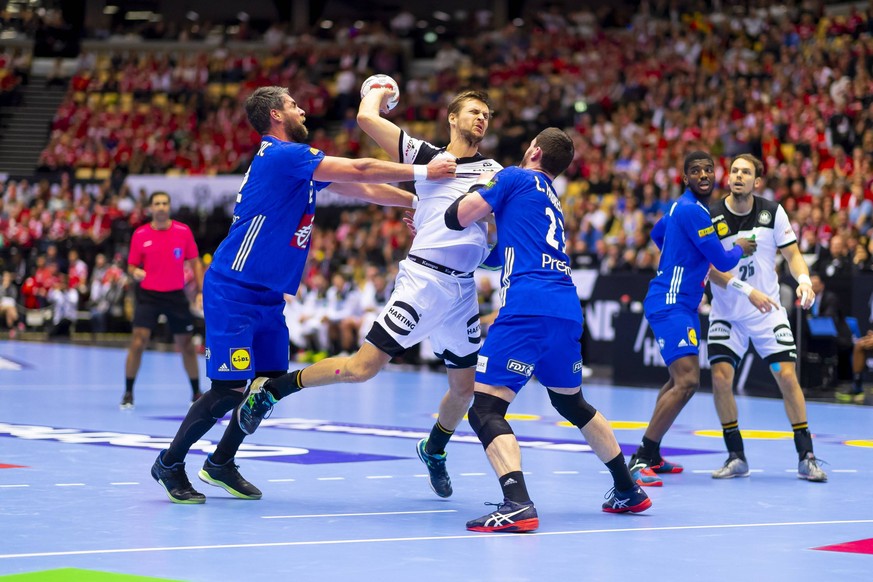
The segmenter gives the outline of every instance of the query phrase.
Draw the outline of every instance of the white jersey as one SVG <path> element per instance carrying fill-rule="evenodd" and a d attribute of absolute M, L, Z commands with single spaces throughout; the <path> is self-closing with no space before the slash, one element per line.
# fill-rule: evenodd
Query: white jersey
<path fill-rule="evenodd" d="M 487 226 L 478 222 L 461 231 L 450 230 L 445 224 L 444 213 L 459 196 L 465 195 L 481 173 L 498 171 L 503 168 L 500 164 L 477 153 L 475 156 L 457 159 L 456 178 L 416 181 L 415 188 L 419 200 L 414 219 L 416 234 L 409 253 L 433 260 L 457 271 L 472 272 L 487 257 Z M 438 148 L 427 142 L 409 136 L 401 131 L 399 159 L 401 163 L 416 164 L 426 164 L 436 158 L 455 159 L 443 148 Z M 427 249 L 444 249 L 457 246 L 457 253 L 428 253 Z"/>
<path fill-rule="evenodd" d="M 780 204 L 753 195 L 753 208 L 747 215 L 737 215 L 730 210 L 726 203 L 727 198 L 712 204 L 710 210 L 713 225 L 725 249 L 731 249 L 738 238 L 754 238 L 757 243 L 756 252 L 751 256 L 742 258 L 730 274 L 779 302 L 779 283 L 775 267 L 776 255 L 779 250 L 797 242 L 787 214 Z M 747 318 L 762 317 L 760 313 L 745 296 L 716 285 L 711 285 L 713 298 L 710 320 L 721 319 L 732 321 Z"/>

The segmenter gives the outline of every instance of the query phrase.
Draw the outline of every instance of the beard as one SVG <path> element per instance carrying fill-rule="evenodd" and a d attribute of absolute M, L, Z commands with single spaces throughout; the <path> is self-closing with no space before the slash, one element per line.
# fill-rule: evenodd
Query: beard
<path fill-rule="evenodd" d="M 290 137 L 295 142 L 300 143 L 304 142 L 308 137 L 308 129 L 301 123 L 290 120 L 286 120 L 284 129 L 285 129 L 286 136 Z"/>
<path fill-rule="evenodd" d="M 481 142 L 484 137 L 484 134 L 481 136 L 474 135 L 471 129 L 459 129 L 459 135 L 464 141 L 473 146 L 478 146 Z"/>

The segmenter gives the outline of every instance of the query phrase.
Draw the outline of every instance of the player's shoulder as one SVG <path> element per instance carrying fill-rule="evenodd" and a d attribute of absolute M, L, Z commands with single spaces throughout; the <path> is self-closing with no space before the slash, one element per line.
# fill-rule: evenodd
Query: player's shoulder
<path fill-rule="evenodd" d="M 755 196 L 754 201 L 755 220 L 757 225 L 766 228 L 774 228 L 777 216 L 778 215 L 786 214 L 778 202 Z"/>
<path fill-rule="evenodd" d="M 781 206 L 779 202 L 755 195 L 754 198 L 755 206 L 756 210 L 761 211 L 765 210 L 775 214 Z"/>
<path fill-rule="evenodd" d="M 729 211 L 727 207 L 726 201 L 726 197 L 718 200 L 710 204 L 709 211 L 714 222 L 717 219 L 718 215 L 723 215 L 724 213 Z"/>

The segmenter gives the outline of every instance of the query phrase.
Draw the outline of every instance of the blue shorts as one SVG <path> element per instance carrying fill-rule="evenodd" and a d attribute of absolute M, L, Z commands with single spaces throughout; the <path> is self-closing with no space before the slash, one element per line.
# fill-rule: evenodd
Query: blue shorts
<path fill-rule="evenodd" d="M 645 314 L 660 348 L 661 355 L 667 366 L 679 358 L 690 355 L 699 356 L 700 320 L 697 312 L 676 305 L 667 310 L 663 310 L 653 314 Z"/>
<path fill-rule="evenodd" d="M 203 302 L 206 332 L 206 362 L 207 376 L 213 380 L 249 380 L 266 372 L 287 371 L 289 363 L 289 337 L 283 313 L 285 302 L 282 293 L 236 281 L 208 269 L 204 277 Z"/>
<path fill-rule="evenodd" d="M 500 314 L 490 328 L 488 335 L 478 357 L 476 382 L 494 386 L 506 386 L 517 394 L 534 373 L 543 385 L 554 388 L 574 388 L 582 385 L 582 365 L 580 340 L 582 335 L 582 324 L 578 321 L 542 316 L 504 315 Z"/>

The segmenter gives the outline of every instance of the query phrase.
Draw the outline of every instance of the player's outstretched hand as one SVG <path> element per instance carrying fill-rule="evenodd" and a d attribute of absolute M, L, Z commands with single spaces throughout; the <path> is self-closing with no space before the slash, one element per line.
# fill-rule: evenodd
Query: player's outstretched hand
<path fill-rule="evenodd" d="M 736 245 L 740 246 L 744 250 L 743 255 L 747 257 L 753 255 L 757 248 L 757 243 L 754 239 L 744 238 L 740 238 L 736 240 Z"/>
<path fill-rule="evenodd" d="M 457 161 L 454 159 L 434 158 L 427 166 L 428 171 L 427 178 L 430 180 L 436 179 L 451 178 L 455 177 L 455 174 L 457 166 Z"/>
<path fill-rule="evenodd" d="M 814 303 L 816 296 L 810 284 L 802 283 L 797 286 L 796 293 L 797 297 L 800 301 L 800 305 L 802 309 L 807 310 L 811 308 Z"/>
<path fill-rule="evenodd" d="M 775 308 L 777 309 L 781 306 L 777 302 L 767 295 L 755 289 L 748 296 L 749 301 L 762 313 L 766 313 L 771 311 Z"/>

